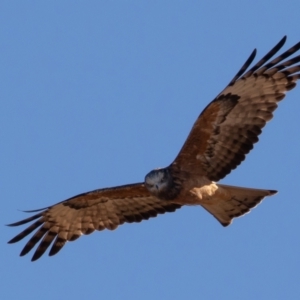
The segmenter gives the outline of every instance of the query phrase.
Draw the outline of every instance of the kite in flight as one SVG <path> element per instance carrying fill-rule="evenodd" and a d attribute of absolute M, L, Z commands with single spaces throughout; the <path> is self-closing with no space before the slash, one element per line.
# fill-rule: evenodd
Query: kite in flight
<path fill-rule="evenodd" d="M 202 112 L 193 126 L 189 135 L 177 157 L 168 167 L 153 170 L 146 175 L 144 182 L 96 190 L 78 195 L 46 208 L 28 212 L 38 212 L 27 219 L 8 225 L 17 226 L 33 221 L 35 222 L 8 242 L 16 243 L 36 230 L 19 255 L 26 255 L 38 243 L 37 249 L 32 257 L 32 261 L 38 260 L 52 243 L 49 255 L 54 255 L 60 251 L 67 241 L 74 241 L 83 234 L 89 234 L 96 230 L 108 229 L 112 230 L 125 222 L 139 222 L 167 212 L 173 212 L 185 205 L 200 205 L 210 213 L 224 226 L 228 226 L 234 218 L 244 215 L 261 202 L 264 197 L 273 195 L 277 192 L 273 190 L 254 189 L 224 185 L 215 183 L 227 175 L 245 159 L 245 155 L 249 153 L 266 123 L 273 117 L 273 112 L 277 107 L 277 103 L 285 97 L 285 93 L 296 86 L 296 82 L 300 77 L 300 55 L 288 58 L 300 49 L 300 42 L 282 54 L 268 62 L 282 47 L 286 40 L 286 36 L 255 65 L 247 71 L 256 54 L 256 48 L 242 67 L 226 87 Z"/>

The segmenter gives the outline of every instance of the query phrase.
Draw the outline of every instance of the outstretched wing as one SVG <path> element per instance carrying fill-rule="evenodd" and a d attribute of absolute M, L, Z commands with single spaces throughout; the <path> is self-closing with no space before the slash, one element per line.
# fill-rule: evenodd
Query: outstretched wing
<path fill-rule="evenodd" d="M 300 55 L 286 61 L 281 62 L 300 49 L 300 42 L 270 62 L 266 63 L 270 58 L 276 54 L 286 41 L 286 36 L 255 65 L 245 73 L 257 53 L 255 49 L 246 62 L 229 84 L 204 110 L 197 119 L 182 149 L 173 163 L 182 169 L 205 176 L 211 180 L 216 181 L 220 180 L 233 170 L 245 159 L 245 155 L 253 148 L 253 144 L 258 141 L 258 137 L 266 123 L 273 117 L 273 112 L 277 107 L 277 103 L 284 98 L 285 93 L 296 86 L 296 82 L 300 77 Z"/>
<path fill-rule="evenodd" d="M 55 255 L 64 246 L 67 241 L 74 241 L 83 234 L 89 234 L 96 230 L 108 229 L 112 230 L 125 222 L 129 223 L 142 221 L 166 212 L 172 212 L 181 207 L 180 205 L 161 200 L 151 195 L 141 182 L 137 184 L 126 185 L 113 188 L 101 189 L 78 195 L 49 207 L 45 209 L 30 211 L 39 213 L 26 219 L 7 226 L 18 226 L 35 220 L 37 220 L 8 243 L 14 243 L 19 241 L 28 235 L 36 229 L 39 228 L 26 244 L 20 255 L 22 256 L 26 254 L 42 239 L 33 256 L 32 261 L 36 260 L 41 257 L 53 241 L 49 256 Z"/>

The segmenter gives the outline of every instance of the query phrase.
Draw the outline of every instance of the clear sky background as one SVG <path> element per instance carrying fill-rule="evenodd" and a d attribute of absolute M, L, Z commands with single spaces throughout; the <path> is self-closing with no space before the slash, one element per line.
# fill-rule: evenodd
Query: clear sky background
<path fill-rule="evenodd" d="M 9 228 L 3 225 L 25 218 L 29 215 L 19 211 L 44 207 L 89 190 L 143 181 L 145 174 L 155 167 L 168 166 L 179 151 L 199 113 L 228 83 L 248 57 L 253 49 L 257 47 L 259 59 L 285 35 L 289 36 L 284 50 L 300 40 L 300 0 L 288 1 L 139 1 L 0 1 L 0 134 L 1 148 L 0 167 L 1 205 L 0 216 L 1 278 L 0 299 L 203 299 L 297 299 L 300 295 L 300 201 L 299 197 L 300 133 L 300 86 L 289 93 L 262 134 L 259 142 L 244 163 L 222 181 L 227 184 L 280 190 L 277 195 L 267 199 L 249 214 L 234 221 L 231 226 L 224 228 L 210 215 L 200 207 L 189 207 L 137 224 L 126 224 L 113 231 L 98 232 L 66 245 L 58 255 L 50 258 L 46 255 L 36 262 L 30 262 L 32 253 L 22 258 L 18 256 L 26 241 L 8 246 L 7 241 L 26 227 Z"/>

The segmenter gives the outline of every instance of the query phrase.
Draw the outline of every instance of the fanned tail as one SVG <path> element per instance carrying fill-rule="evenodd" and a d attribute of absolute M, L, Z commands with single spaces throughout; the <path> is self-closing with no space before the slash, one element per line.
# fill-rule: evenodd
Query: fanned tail
<path fill-rule="evenodd" d="M 215 194 L 213 201 L 201 205 L 218 220 L 223 226 L 227 226 L 231 224 L 232 219 L 243 215 L 249 212 L 253 208 L 259 204 L 264 198 L 264 197 L 273 195 L 278 192 L 274 190 L 269 190 L 248 188 L 231 186 L 221 184 L 217 184 L 219 192 Z"/>

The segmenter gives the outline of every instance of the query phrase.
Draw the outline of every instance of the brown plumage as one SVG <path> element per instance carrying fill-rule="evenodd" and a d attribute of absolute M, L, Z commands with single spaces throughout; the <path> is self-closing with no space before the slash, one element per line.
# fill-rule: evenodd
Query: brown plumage
<path fill-rule="evenodd" d="M 277 103 L 284 98 L 285 93 L 296 86 L 296 82 L 300 77 L 300 55 L 282 62 L 300 49 L 300 42 L 279 56 L 267 63 L 279 50 L 285 44 L 286 36 L 254 66 L 250 70 L 246 71 L 255 57 L 255 49 L 246 62 L 224 90 L 205 108 L 196 121 L 187 139 L 178 155 L 172 164 L 168 168 L 154 170 L 145 176 L 145 182 L 117 187 L 97 190 L 82 194 L 71 198 L 47 208 L 29 212 L 38 212 L 34 216 L 8 226 L 18 226 L 34 221 L 29 227 L 8 242 L 15 243 L 36 230 L 21 252 L 21 256 L 25 255 L 37 244 L 37 248 L 33 256 L 32 261 L 38 259 L 52 243 L 49 255 L 54 255 L 63 247 L 66 242 L 75 240 L 83 234 L 91 234 L 94 230 L 113 229 L 125 222 L 139 222 L 166 212 L 172 212 L 184 205 L 200 205 L 213 215 L 223 226 L 229 225 L 233 218 L 243 215 L 262 201 L 265 196 L 273 195 L 277 191 L 253 189 L 222 185 L 214 182 L 223 178 L 239 165 L 258 140 L 258 136 L 267 122 L 273 117 L 273 112 L 277 107 Z"/>
<path fill-rule="evenodd" d="M 26 254 L 43 238 L 31 260 L 36 260 L 41 256 L 54 240 L 49 256 L 56 254 L 64 245 L 68 241 L 74 241 L 83 234 L 89 234 L 96 230 L 102 230 L 106 229 L 113 230 L 125 222 L 130 223 L 142 221 L 166 212 L 172 212 L 181 207 L 180 205 L 170 202 L 163 201 L 151 195 L 141 182 L 138 184 L 128 185 L 112 188 L 97 190 L 82 194 L 71 198 L 47 208 L 27 219 L 8 225 L 11 226 L 18 226 L 36 220 L 32 225 L 12 239 L 9 243 L 15 243 L 22 239 L 36 229 L 39 228 L 34 235 L 25 246 L 20 255 L 22 256 Z M 28 211 L 32 213 L 38 211 Z"/>

